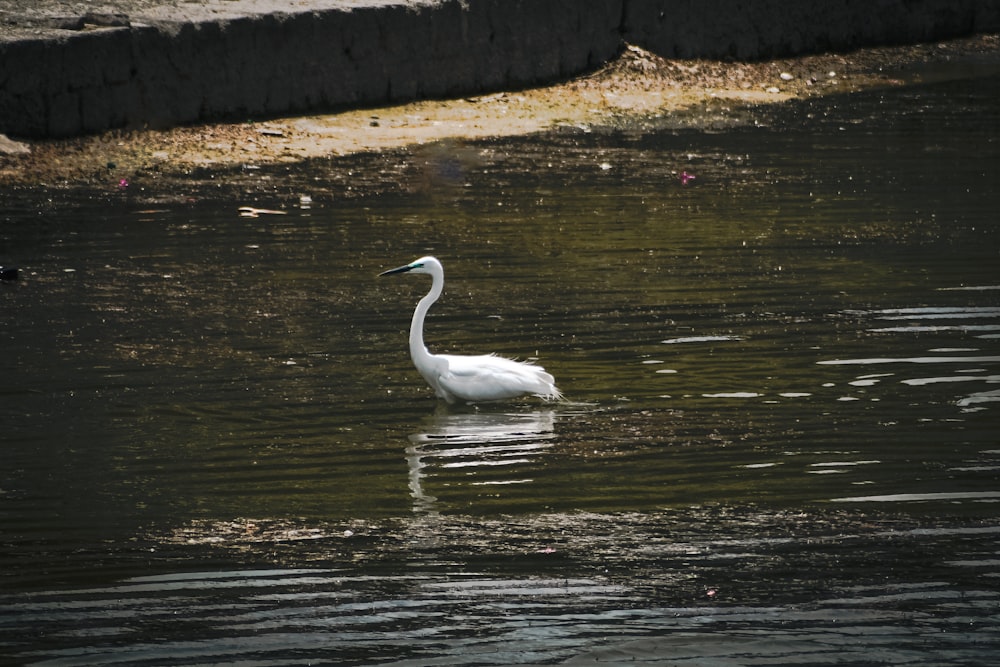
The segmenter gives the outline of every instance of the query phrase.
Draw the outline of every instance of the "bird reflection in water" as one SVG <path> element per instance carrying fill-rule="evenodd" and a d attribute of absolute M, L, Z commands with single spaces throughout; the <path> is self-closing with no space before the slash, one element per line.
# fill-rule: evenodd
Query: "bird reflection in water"
<path fill-rule="evenodd" d="M 456 412 L 443 409 L 428 418 L 425 430 L 411 435 L 406 452 L 409 471 L 409 488 L 414 501 L 414 511 L 418 513 L 436 513 L 437 498 L 425 492 L 424 483 L 428 476 L 459 475 L 459 479 L 451 479 L 450 485 L 468 484 L 477 486 L 521 484 L 534 481 L 524 476 L 526 465 L 532 463 L 541 452 L 552 446 L 555 436 L 555 411 L 549 410 L 517 413 L 480 411 Z"/>

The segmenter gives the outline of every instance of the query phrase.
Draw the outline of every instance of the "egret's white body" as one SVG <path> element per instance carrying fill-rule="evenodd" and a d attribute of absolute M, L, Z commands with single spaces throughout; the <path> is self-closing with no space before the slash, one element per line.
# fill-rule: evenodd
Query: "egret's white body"
<path fill-rule="evenodd" d="M 439 397 L 450 403 L 463 402 L 473 403 L 498 401 L 532 394 L 552 401 L 561 398 L 561 393 L 554 384 L 554 378 L 541 367 L 530 363 L 516 361 L 491 354 L 475 356 L 430 354 L 423 341 L 424 320 L 428 311 L 441 295 L 444 283 L 443 265 L 434 257 L 426 256 L 406 265 L 383 272 L 381 276 L 406 272 L 429 274 L 432 278 L 431 290 L 418 303 L 413 315 L 409 337 L 410 354 L 416 368 Z"/>

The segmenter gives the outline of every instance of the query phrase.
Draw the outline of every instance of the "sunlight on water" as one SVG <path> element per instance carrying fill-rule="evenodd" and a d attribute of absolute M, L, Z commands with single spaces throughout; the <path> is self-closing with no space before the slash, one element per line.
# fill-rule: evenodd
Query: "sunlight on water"
<path fill-rule="evenodd" d="M 898 382 L 909 387 L 921 387 L 943 384 L 972 386 L 976 389 L 1000 382 L 1000 375 L 988 372 L 1000 361 L 1000 355 L 981 355 L 982 347 L 956 346 L 928 348 L 926 356 L 818 360 L 819 365 L 838 366 L 898 366 L 900 371 L 861 375 L 847 384 L 858 387 L 870 387 L 886 381 Z M 931 334 L 962 337 L 955 340 L 961 343 L 983 337 L 978 333 L 990 329 L 974 322 L 1000 315 L 1000 310 L 992 307 L 921 307 L 888 309 L 872 311 L 846 311 L 843 315 L 863 320 L 905 320 L 912 323 L 904 326 L 868 328 L 868 332 L 883 335 L 897 334 L 908 337 Z M 1000 390 L 984 389 L 980 391 L 971 391 L 955 400 L 955 404 L 966 412 L 982 410 L 981 404 L 996 401 Z M 906 368 L 913 365 L 939 365 L 950 370 L 953 374 L 909 377 L 913 373 Z M 913 323 L 929 319 L 949 319 L 957 322 L 948 326 L 924 326 Z"/>
<path fill-rule="evenodd" d="M 832 502 L 852 503 L 871 502 L 907 502 L 969 500 L 979 501 L 996 502 L 1000 499 L 1000 492 L 974 492 L 970 493 L 956 492 L 947 492 L 932 494 L 895 494 L 876 496 L 865 496 L 838 498 L 831 499 Z"/>

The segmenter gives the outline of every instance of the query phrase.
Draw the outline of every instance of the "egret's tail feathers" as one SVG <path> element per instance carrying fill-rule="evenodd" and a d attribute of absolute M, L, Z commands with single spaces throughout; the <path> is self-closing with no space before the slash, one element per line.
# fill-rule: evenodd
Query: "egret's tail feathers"
<path fill-rule="evenodd" d="M 545 391 L 532 394 L 535 396 L 548 402 L 562 402 L 566 400 L 563 394 L 558 388 L 553 385 Z"/>

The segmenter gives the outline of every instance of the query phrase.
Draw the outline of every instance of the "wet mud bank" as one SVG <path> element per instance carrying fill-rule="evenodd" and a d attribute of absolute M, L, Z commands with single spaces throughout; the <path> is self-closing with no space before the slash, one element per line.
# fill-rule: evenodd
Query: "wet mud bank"
<path fill-rule="evenodd" d="M 694 3 L 678 0 L 308 0 L 290 3 L 273 0 L 213 0 L 201 3 L 174 3 L 163 0 L 121 0 L 96 4 L 67 0 L 11 0 L 0 7 L 0 133 L 25 138 L 77 136 L 117 128 L 167 127 L 187 123 L 265 117 L 515 89 L 564 79 L 590 71 L 613 58 L 627 42 L 665 57 L 760 59 L 831 50 L 949 38 L 1000 29 L 1000 0 L 888 0 L 875 6 L 860 1 L 786 3 L 775 0 L 751 3 L 722 0 Z"/>

